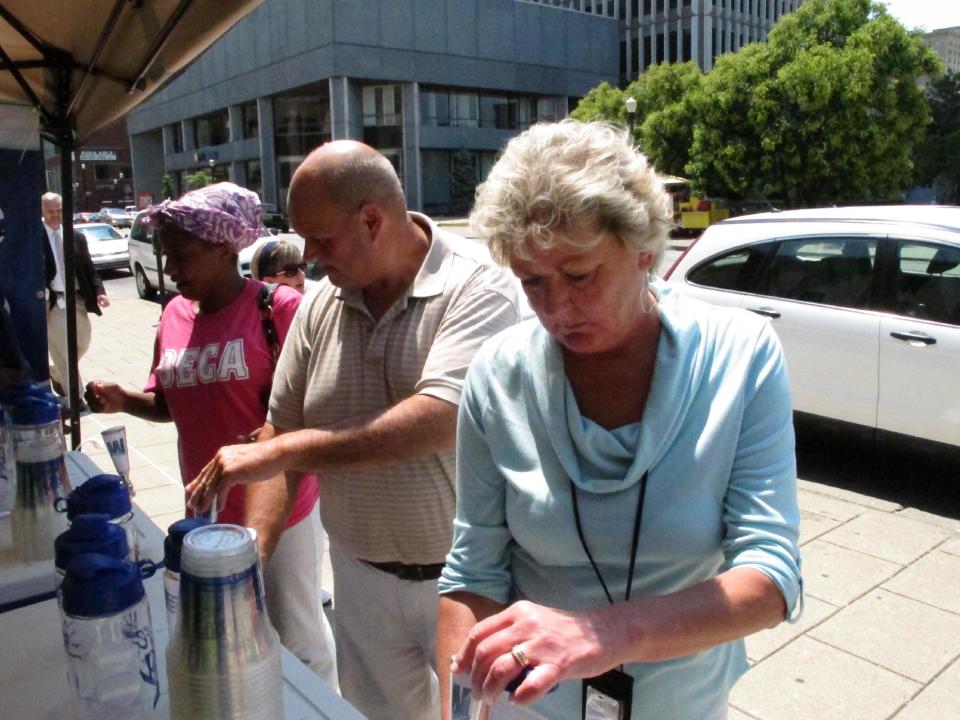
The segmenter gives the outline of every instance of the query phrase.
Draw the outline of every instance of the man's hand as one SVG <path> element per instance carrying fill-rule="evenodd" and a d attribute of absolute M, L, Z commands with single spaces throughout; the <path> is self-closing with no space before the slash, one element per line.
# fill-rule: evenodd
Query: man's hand
<path fill-rule="evenodd" d="M 110 301 L 106 294 L 97 295 L 96 301 L 99 307 L 104 308 L 108 307 L 110 305 Z"/>
<path fill-rule="evenodd" d="M 264 442 L 225 446 L 220 449 L 214 457 L 185 488 L 188 498 L 187 505 L 196 511 L 204 512 L 212 505 L 214 498 L 221 497 L 221 504 L 225 501 L 227 492 L 232 485 L 258 482 L 273 477 L 285 469 L 279 465 L 281 455 L 276 449 L 276 444 L 270 440 Z"/>
<path fill-rule="evenodd" d="M 122 387 L 114 383 L 97 381 L 91 381 L 86 386 L 84 398 L 91 410 L 96 413 L 112 413 L 123 412 L 128 394 Z"/>

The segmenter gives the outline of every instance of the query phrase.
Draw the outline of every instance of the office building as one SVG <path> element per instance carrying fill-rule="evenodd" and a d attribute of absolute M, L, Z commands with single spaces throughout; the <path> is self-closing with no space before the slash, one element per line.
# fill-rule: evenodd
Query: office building
<path fill-rule="evenodd" d="M 925 34 L 924 38 L 928 44 L 937 54 L 944 64 L 946 72 L 951 73 L 960 72 L 960 27 L 938 29 Z"/>

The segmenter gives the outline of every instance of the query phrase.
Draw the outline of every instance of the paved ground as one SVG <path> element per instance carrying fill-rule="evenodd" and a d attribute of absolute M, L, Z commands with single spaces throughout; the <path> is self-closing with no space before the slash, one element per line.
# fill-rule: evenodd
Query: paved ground
<path fill-rule="evenodd" d="M 960 521 L 824 484 L 800 480 L 801 534 L 807 609 L 800 621 L 749 637 L 746 645 L 754 668 L 736 685 L 731 698 L 730 720 L 861 720 L 954 720 L 960 716 Z M 109 379 L 133 387 L 141 387 L 148 371 L 159 305 L 137 299 L 131 279 L 122 272 L 106 283 L 114 302 L 102 318 L 93 318 L 93 342 L 81 365 L 82 379 Z M 182 495 L 177 462 L 176 435 L 171 424 L 154 424 L 123 415 L 86 417 L 82 422 L 84 438 L 96 438 L 104 427 L 125 424 L 131 449 L 131 471 L 139 505 L 161 528 L 181 517 Z M 111 467 L 105 454 L 88 444 L 86 448 L 104 468 Z"/>

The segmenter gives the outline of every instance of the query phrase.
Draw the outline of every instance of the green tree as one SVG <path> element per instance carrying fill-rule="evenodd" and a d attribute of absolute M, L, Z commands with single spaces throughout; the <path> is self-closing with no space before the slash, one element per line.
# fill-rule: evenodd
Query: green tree
<path fill-rule="evenodd" d="M 935 186 L 939 201 L 952 204 L 960 204 L 960 73 L 950 73 L 931 82 L 927 91 L 932 120 L 925 141 L 917 148 L 916 161 L 916 180 L 922 184 Z"/>
<path fill-rule="evenodd" d="M 627 96 L 624 91 L 610 85 L 606 81 L 589 91 L 587 95 L 582 98 L 575 109 L 570 113 L 571 117 L 584 122 L 601 121 L 624 125 L 628 124 L 628 119 L 624 102 Z"/>
<path fill-rule="evenodd" d="M 174 199 L 176 195 L 175 186 L 175 177 L 169 174 L 165 174 L 162 179 L 161 184 L 161 194 L 164 199 Z"/>
<path fill-rule="evenodd" d="M 625 91 L 625 95 L 634 97 L 638 102 L 636 128 L 637 143 L 662 174 L 683 175 L 689 159 L 689 152 L 692 144 L 695 113 L 692 99 L 702 84 L 704 76 L 695 62 L 674 63 L 664 63 L 648 67 Z"/>
<path fill-rule="evenodd" d="M 912 147 L 929 120 L 927 105 L 917 81 L 920 75 L 939 73 L 940 61 L 916 34 L 910 34 L 873 0 L 810 0 L 775 25 L 766 44 L 749 45 L 738 53 L 722 56 L 691 99 L 696 114 L 690 163 L 686 167 L 698 187 L 712 194 L 746 198 L 758 194 L 780 198 L 792 204 L 814 205 L 820 202 L 895 198 L 912 174 Z"/>
<path fill-rule="evenodd" d="M 185 180 L 187 185 L 188 190 L 195 190 L 214 183 L 214 181 L 210 173 L 201 170 L 195 173 L 188 175 Z"/>

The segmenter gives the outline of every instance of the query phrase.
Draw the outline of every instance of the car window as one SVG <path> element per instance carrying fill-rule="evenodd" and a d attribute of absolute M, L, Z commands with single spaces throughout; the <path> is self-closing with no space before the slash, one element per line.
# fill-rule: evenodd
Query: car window
<path fill-rule="evenodd" d="M 770 296 L 842 307 L 859 308 L 871 307 L 873 271 L 875 264 L 877 243 L 875 238 L 863 237 L 828 238 L 816 237 L 781 241 L 764 273 L 761 285 L 762 293 Z"/>
<path fill-rule="evenodd" d="M 716 257 L 694 268 L 687 276 L 687 281 L 693 284 L 722 289 L 740 291 L 746 291 L 751 287 L 753 278 L 770 246 L 766 245 L 757 245 L 739 249 Z"/>
<path fill-rule="evenodd" d="M 145 242 L 150 242 L 150 229 L 143 219 L 144 215 L 140 215 L 135 219 L 130 232 L 129 238 L 136 241 Z"/>
<path fill-rule="evenodd" d="M 897 282 L 897 312 L 906 316 L 960 325 L 960 248 L 944 245 L 906 241 L 899 242 Z"/>
<path fill-rule="evenodd" d="M 97 226 L 97 227 L 84 228 L 83 232 L 88 241 L 123 239 L 121 238 L 124 237 L 111 226 Z"/>

